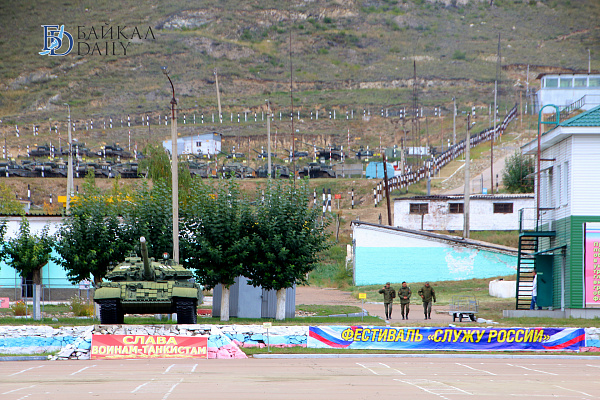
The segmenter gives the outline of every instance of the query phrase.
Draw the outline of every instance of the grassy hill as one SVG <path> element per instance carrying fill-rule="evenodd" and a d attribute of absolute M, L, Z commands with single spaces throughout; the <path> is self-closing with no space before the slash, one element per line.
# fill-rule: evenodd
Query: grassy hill
<path fill-rule="evenodd" d="M 165 111 L 169 108 L 170 88 L 159 67 L 169 65 L 181 109 L 201 112 L 217 109 L 213 70 L 218 69 L 224 111 L 260 110 L 268 97 L 276 110 L 288 110 L 290 70 L 294 76 L 294 106 L 307 111 L 316 107 L 374 107 L 411 103 L 413 66 L 416 61 L 421 103 L 432 107 L 440 103 L 448 110 L 452 96 L 457 96 L 461 108 L 489 104 L 493 98 L 492 88 L 496 73 L 497 36 L 501 33 L 502 71 L 501 104 L 514 104 L 516 91 L 525 81 L 525 64 L 531 64 L 530 82 L 537 72 L 549 68 L 586 70 L 589 47 L 596 66 L 600 49 L 600 30 L 597 25 L 600 3 L 596 0 L 559 0 L 533 1 L 509 0 L 327 0 L 302 1 L 178 0 L 164 2 L 145 0 L 52 0 L 44 1 L 25 0 L 16 2 L 0 2 L 0 127 L 4 135 L 13 123 L 46 123 L 50 119 L 65 119 L 65 101 L 71 105 L 73 115 L 83 118 Z M 63 57 L 41 56 L 44 23 L 63 25 L 74 37 L 75 47 L 72 53 Z M 101 50 L 90 55 L 84 44 L 77 55 L 79 41 Z M 126 38 L 117 38 L 119 26 Z M 127 46 L 125 55 L 120 43 Z M 290 35 L 292 54 L 290 67 Z"/>

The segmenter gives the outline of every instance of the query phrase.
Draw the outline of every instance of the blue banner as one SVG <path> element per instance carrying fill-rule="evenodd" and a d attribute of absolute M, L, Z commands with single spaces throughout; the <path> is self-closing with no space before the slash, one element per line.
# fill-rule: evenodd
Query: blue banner
<path fill-rule="evenodd" d="M 518 351 L 559 351 L 566 350 L 577 351 L 580 347 L 585 346 L 585 330 L 581 328 L 469 328 L 447 327 L 443 328 L 427 327 L 403 327 L 351 326 L 333 326 L 329 327 L 317 326 L 310 326 L 307 347 L 312 348 L 327 348 L 393 350 L 440 350 L 501 351 L 505 350 Z"/>

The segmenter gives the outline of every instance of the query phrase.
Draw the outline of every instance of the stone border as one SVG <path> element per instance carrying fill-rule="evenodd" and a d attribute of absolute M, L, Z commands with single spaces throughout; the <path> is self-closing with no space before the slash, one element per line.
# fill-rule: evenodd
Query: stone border
<path fill-rule="evenodd" d="M 266 348 L 267 344 L 273 347 L 307 347 L 308 326 L 274 326 L 269 328 L 268 337 L 266 329 L 261 325 L 226 325 L 222 326 L 205 324 L 192 325 L 97 325 L 54 328 L 47 326 L 0 326 L 0 354 L 19 354 L 28 355 L 58 351 L 57 355 L 48 357 L 54 360 L 79 359 L 89 359 L 92 334 L 171 335 L 190 336 L 203 335 L 208 336 L 208 358 L 217 359 L 248 358 L 240 348 Z M 580 352 L 600 352 L 600 327 L 585 328 L 586 338 L 586 347 L 581 347 Z M 23 359 L 23 356 L 0 357 L 0 359 Z"/>
<path fill-rule="evenodd" d="M 0 326 L 0 354 L 35 354 L 58 351 L 57 355 L 48 357 L 55 360 L 76 359 L 90 359 L 90 354 L 92 334 L 147 335 L 208 336 L 208 358 L 230 359 L 247 357 L 240 347 L 256 347 L 263 348 L 269 345 L 275 347 L 283 347 L 306 346 L 308 331 L 308 327 L 271 327 L 267 339 L 266 330 L 260 325 L 235 325 L 221 326 L 204 324 L 206 325 L 95 325 L 76 327 L 68 327 L 54 328 L 47 326 Z"/>

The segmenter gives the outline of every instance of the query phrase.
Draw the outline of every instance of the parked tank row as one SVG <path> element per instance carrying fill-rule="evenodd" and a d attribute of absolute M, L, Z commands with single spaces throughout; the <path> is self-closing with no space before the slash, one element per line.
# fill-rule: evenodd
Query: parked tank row
<path fill-rule="evenodd" d="M 45 161 L 23 160 L 19 163 L 9 160 L 0 160 L 0 178 L 20 177 L 33 178 L 67 178 L 68 163 L 63 158 Z M 219 178 L 233 175 L 237 178 L 266 178 L 268 174 L 267 163 L 255 169 L 247 166 L 240 162 L 228 162 L 222 165 L 217 165 L 214 161 L 210 163 L 200 159 L 193 159 L 186 162 L 192 176 L 198 176 L 202 178 Z M 146 172 L 140 169 L 138 161 L 119 162 L 107 160 L 105 161 L 74 161 L 73 174 L 74 178 L 82 178 L 91 172 L 97 178 L 114 178 L 118 177 L 129 179 L 144 177 Z M 336 174 L 332 166 L 315 163 L 310 163 L 305 166 L 297 166 L 297 173 L 299 177 L 320 178 L 335 178 Z M 278 164 L 272 164 L 272 178 L 288 178 L 291 174 L 290 167 Z"/>

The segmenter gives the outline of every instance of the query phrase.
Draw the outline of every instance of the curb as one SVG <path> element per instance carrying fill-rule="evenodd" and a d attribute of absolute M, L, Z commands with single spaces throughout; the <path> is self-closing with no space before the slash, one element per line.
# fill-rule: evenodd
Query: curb
<path fill-rule="evenodd" d="M 48 360 L 48 356 L 0 356 L 0 361 L 37 361 Z"/>
<path fill-rule="evenodd" d="M 565 359 L 594 360 L 595 356 L 565 355 L 513 355 L 475 354 L 254 354 L 252 358 L 275 359 L 325 359 L 348 358 L 451 358 L 490 359 Z"/>

